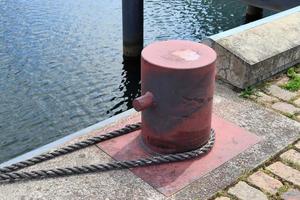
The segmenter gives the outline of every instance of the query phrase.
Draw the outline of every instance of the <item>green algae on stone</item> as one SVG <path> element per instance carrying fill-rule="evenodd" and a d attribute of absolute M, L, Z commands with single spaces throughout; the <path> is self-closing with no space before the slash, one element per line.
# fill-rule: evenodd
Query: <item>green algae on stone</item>
<path fill-rule="evenodd" d="M 282 86 L 285 89 L 292 91 L 298 91 L 300 88 L 300 75 L 296 73 L 296 69 L 298 70 L 298 68 L 295 68 L 293 67 L 288 70 L 287 74 L 290 79 L 287 83 Z"/>
<path fill-rule="evenodd" d="M 253 95 L 254 95 L 256 90 L 254 89 L 256 88 L 249 86 L 251 87 L 248 87 L 241 92 L 239 96 L 245 98 L 249 98 Z"/>

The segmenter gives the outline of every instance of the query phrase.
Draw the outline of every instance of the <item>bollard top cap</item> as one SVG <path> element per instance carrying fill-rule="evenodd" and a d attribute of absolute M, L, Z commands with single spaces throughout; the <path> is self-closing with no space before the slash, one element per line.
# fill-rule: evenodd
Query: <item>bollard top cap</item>
<path fill-rule="evenodd" d="M 153 65 L 165 68 L 180 69 L 191 69 L 209 66 L 215 62 L 217 57 L 216 52 L 211 48 L 203 44 L 195 42 L 184 40 L 170 40 L 166 41 L 154 42 L 143 49 L 142 54 L 142 59 L 143 59 Z"/>

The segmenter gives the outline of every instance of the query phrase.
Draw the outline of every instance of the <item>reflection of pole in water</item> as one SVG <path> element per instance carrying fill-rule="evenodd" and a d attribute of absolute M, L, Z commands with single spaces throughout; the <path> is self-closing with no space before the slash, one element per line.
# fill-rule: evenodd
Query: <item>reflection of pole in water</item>
<path fill-rule="evenodd" d="M 248 4 L 246 11 L 245 21 L 246 23 L 250 22 L 255 21 L 262 18 L 263 16 L 263 9 L 261 8 L 249 5 Z"/>
<path fill-rule="evenodd" d="M 124 96 L 122 97 L 127 97 L 127 108 L 132 108 L 132 102 L 135 98 L 139 96 L 141 91 L 140 88 L 141 72 L 140 61 L 136 62 L 124 62 L 123 69 L 123 78 L 122 83 L 125 88 L 124 89 Z"/>
<path fill-rule="evenodd" d="M 112 113 L 110 114 L 115 115 L 125 111 L 131 108 L 132 108 L 132 101 L 139 96 L 141 91 L 140 86 L 140 81 L 141 77 L 140 72 L 141 72 L 140 65 L 140 61 L 124 61 L 123 64 L 122 80 L 120 86 L 119 84 L 119 89 L 123 95 L 119 96 L 120 101 L 116 104 L 109 110 L 108 109 L 107 113 Z"/>

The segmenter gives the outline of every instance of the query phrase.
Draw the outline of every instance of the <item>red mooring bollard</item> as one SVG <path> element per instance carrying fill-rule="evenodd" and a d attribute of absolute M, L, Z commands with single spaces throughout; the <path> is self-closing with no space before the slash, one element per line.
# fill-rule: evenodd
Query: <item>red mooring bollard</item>
<path fill-rule="evenodd" d="M 212 108 L 215 78 L 215 68 L 216 54 L 214 50 L 207 46 L 199 43 L 189 41 L 177 40 L 157 42 L 146 47 L 142 52 L 142 70 L 141 74 L 142 84 L 142 96 L 133 101 L 134 108 L 138 111 L 142 111 L 142 141 L 147 149 L 161 154 L 183 152 L 195 149 L 206 143 L 209 139 L 211 126 Z"/>

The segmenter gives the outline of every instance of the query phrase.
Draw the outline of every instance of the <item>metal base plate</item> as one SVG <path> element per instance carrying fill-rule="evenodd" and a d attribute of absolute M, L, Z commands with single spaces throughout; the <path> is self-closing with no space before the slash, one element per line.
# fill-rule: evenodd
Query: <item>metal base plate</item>
<path fill-rule="evenodd" d="M 244 151 L 260 141 L 259 137 L 241 128 L 214 115 L 212 121 L 212 128 L 214 128 L 216 132 L 216 140 L 215 145 L 211 151 L 205 156 L 199 159 L 175 163 L 146 167 L 136 168 L 131 170 L 133 173 L 141 178 L 160 192 L 166 196 L 170 196 L 188 185 L 194 181 L 205 175 Z M 115 159 L 118 160 L 130 160 L 150 156 L 140 145 L 140 131 L 135 131 L 135 132 L 101 143 L 98 146 L 104 151 Z M 141 120 L 136 118 L 126 122 L 127 123 L 135 123 Z M 118 128 L 126 124 L 116 124 L 116 128 Z"/>

